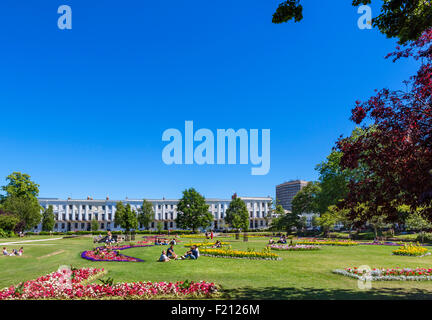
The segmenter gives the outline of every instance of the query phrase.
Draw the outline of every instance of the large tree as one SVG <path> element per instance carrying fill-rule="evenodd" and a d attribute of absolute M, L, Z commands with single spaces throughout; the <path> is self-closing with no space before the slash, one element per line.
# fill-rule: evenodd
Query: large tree
<path fill-rule="evenodd" d="M 14 172 L 5 178 L 9 183 L 1 188 L 7 194 L 2 197 L 5 198 L 12 197 L 25 198 L 29 198 L 36 199 L 39 193 L 39 185 L 32 181 L 31 180 L 29 174 L 24 174 L 20 172 Z"/>
<path fill-rule="evenodd" d="M 122 228 L 127 232 L 131 231 L 129 230 L 137 229 L 138 225 L 138 221 L 136 212 L 132 210 L 130 204 L 126 204 L 126 206 L 120 201 L 116 203 L 116 209 L 114 222 Z"/>
<path fill-rule="evenodd" d="M 303 226 L 302 221 L 302 220 L 299 215 L 293 212 L 285 212 L 285 211 L 281 205 L 277 205 L 275 211 L 275 213 L 277 216 L 272 222 L 271 228 L 274 229 L 279 230 L 283 230 L 289 233 L 291 232 L 293 228 L 299 228 Z"/>
<path fill-rule="evenodd" d="M 372 19 L 372 25 L 378 27 L 379 30 L 389 38 L 397 37 L 402 44 L 408 41 L 418 39 L 423 32 L 432 27 L 432 6 L 430 0 L 385 0 L 382 5 L 380 15 Z M 303 19 L 303 7 L 299 0 L 286 0 L 280 3 L 273 16 L 272 22 L 277 24 L 287 22 L 291 20 L 298 22 Z M 372 0 L 352 0 L 352 5 L 355 6 L 372 4 Z"/>
<path fill-rule="evenodd" d="M 398 47 L 396 52 L 388 55 L 395 61 L 403 57 L 413 57 L 420 62 L 420 67 L 417 73 L 405 82 L 406 90 L 396 90 L 382 89 L 365 102 L 357 101 L 352 113 L 351 119 L 358 125 L 362 125 L 364 129 L 372 128 L 355 140 L 341 138 L 337 144 L 338 150 L 342 152 L 341 164 L 342 168 L 356 169 L 363 165 L 363 173 L 361 179 L 352 179 L 349 184 L 347 197 L 342 203 L 343 207 L 351 209 L 352 216 L 357 216 L 355 208 L 360 203 L 366 203 L 369 209 L 363 217 L 369 220 L 374 216 L 381 215 L 387 217 L 387 221 L 393 222 L 398 220 L 400 216 L 398 208 L 402 205 L 408 205 L 414 210 L 419 207 L 425 207 L 423 215 L 432 221 L 432 209 L 430 205 L 432 200 L 432 47 L 432 29 L 423 34 L 420 39 L 402 48 Z"/>
<path fill-rule="evenodd" d="M 138 220 L 141 225 L 145 228 L 147 229 L 154 218 L 154 212 L 153 208 L 152 203 L 144 199 L 141 207 L 138 212 Z"/>
<path fill-rule="evenodd" d="M 238 230 L 247 231 L 249 226 L 249 213 L 245 202 L 239 197 L 235 196 L 230 203 L 225 215 L 224 219 L 227 224 L 232 228 Z"/>
<path fill-rule="evenodd" d="M 209 205 L 206 204 L 204 197 L 193 188 L 191 188 L 183 191 L 183 195 L 177 205 L 177 210 L 178 214 L 176 219 L 176 223 L 180 228 L 187 229 L 191 229 L 194 233 L 199 228 L 206 228 L 210 226 L 213 220 L 213 216 L 209 211 Z"/>
<path fill-rule="evenodd" d="M 40 222 L 42 217 L 41 212 L 41 207 L 38 202 L 36 198 L 31 198 L 12 196 L 8 196 L 4 201 L 2 205 L 2 209 L 7 212 L 12 213 L 20 219 L 20 226 L 18 231 L 28 230 L 33 228 L 37 226 Z"/>
<path fill-rule="evenodd" d="M 319 213 L 320 211 L 318 198 L 321 191 L 321 187 L 319 182 L 309 182 L 306 186 L 301 189 L 294 197 L 292 201 L 292 212 L 297 215 L 304 213 Z"/>
<path fill-rule="evenodd" d="M 42 231 L 53 231 L 55 223 L 55 217 L 53 211 L 53 206 L 51 205 L 49 205 L 49 207 L 45 209 L 43 213 L 42 214 Z"/>
<path fill-rule="evenodd" d="M 16 215 L 5 212 L 1 210 L 0 211 L 0 229 L 9 232 L 14 230 L 16 226 L 20 221 L 20 220 Z"/>

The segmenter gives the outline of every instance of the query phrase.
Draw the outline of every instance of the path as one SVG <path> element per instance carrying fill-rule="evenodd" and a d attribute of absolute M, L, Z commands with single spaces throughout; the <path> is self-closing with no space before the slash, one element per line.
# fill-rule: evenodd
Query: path
<path fill-rule="evenodd" d="M 17 244 L 27 243 L 36 242 L 49 241 L 56 240 L 60 240 L 64 238 L 50 238 L 48 239 L 31 240 L 25 240 L 13 242 L 8 242 L 0 243 L 0 245 L 4 245 Z"/>

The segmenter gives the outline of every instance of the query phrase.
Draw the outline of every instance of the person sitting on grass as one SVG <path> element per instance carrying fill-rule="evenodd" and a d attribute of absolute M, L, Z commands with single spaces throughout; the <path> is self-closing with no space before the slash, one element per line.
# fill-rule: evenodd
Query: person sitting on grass
<path fill-rule="evenodd" d="M 216 244 L 212 247 L 215 248 L 221 248 L 222 245 L 220 240 L 218 240 L 214 243 Z"/>
<path fill-rule="evenodd" d="M 177 256 L 174 251 L 173 246 L 174 245 L 172 245 L 168 248 L 167 253 L 168 258 L 177 260 Z"/>
<path fill-rule="evenodd" d="M 269 240 L 269 244 L 271 245 L 274 244 L 274 241 L 271 237 Z"/>
<path fill-rule="evenodd" d="M 18 254 L 17 252 L 18 256 L 22 256 L 24 252 L 23 249 L 23 247 L 22 247 L 18 250 Z"/>
<path fill-rule="evenodd" d="M 169 244 L 172 245 L 176 245 L 176 241 L 174 237 L 170 242 Z"/>
<path fill-rule="evenodd" d="M 157 245 L 160 245 L 160 240 L 157 238 L 155 238 L 155 243 L 153 244 Z"/>
<path fill-rule="evenodd" d="M 165 250 L 163 250 L 161 255 L 158 261 L 161 262 L 166 262 L 170 261 L 170 257 L 169 259 L 168 256 L 166 254 Z"/>
<path fill-rule="evenodd" d="M 181 257 L 184 259 L 188 259 L 187 258 L 195 260 L 198 259 L 199 255 L 198 247 L 195 245 L 187 252 L 186 252 L 185 256 Z"/>
<path fill-rule="evenodd" d="M 3 252 L 2 250 L 3 254 L 3 255 L 8 256 L 9 255 L 7 251 L 6 247 L 3 247 Z"/>
<path fill-rule="evenodd" d="M 18 251 L 15 249 L 13 249 L 11 253 L 10 252 L 9 256 L 14 256 L 18 255 Z"/>

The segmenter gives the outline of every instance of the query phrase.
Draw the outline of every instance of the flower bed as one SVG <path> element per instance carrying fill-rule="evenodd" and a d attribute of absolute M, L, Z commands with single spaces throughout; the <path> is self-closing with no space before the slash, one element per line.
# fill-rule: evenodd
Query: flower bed
<path fill-rule="evenodd" d="M 384 241 L 386 242 L 379 241 L 381 242 L 371 242 L 359 243 L 359 245 L 376 245 L 393 246 L 400 246 L 404 244 L 405 243 L 399 242 Z"/>
<path fill-rule="evenodd" d="M 61 272 L 57 271 L 37 279 L 25 282 L 17 286 L 12 286 L 6 289 L 0 291 L 0 300 L 57 299 L 146 299 L 157 298 L 210 297 L 216 295 L 218 292 L 217 286 L 213 283 L 208 283 L 204 281 L 198 282 L 178 282 L 174 283 L 160 282 L 156 283 L 148 282 L 120 283 L 111 285 L 107 284 L 84 284 L 85 281 L 107 273 L 102 269 L 84 268 L 72 270 L 69 279 L 69 284 L 65 286 L 65 272 Z"/>
<path fill-rule="evenodd" d="M 202 242 L 198 243 L 192 243 L 184 244 L 185 247 L 190 247 L 194 246 L 201 247 L 210 247 L 216 245 L 216 242 Z M 221 245 L 229 245 L 229 242 L 221 242 Z"/>
<path fill-rule="evenodd" d="M 312 240 L 301 240 L 297 241 L 297 244 L 312 245 L 321 245 L 340 246 L 354 246 L 359 244 L 357 242 L 346 240 L 348 241 L 336 240 L 320 240 L 314 239 Z"/>
<path fill-rule="evenodd" d="M 413 256 L 422 257 L 430 254 L 427 249 L 419 245 L 408 244 L 405 244 L 405 245 L 396 250 L 392 251 L 394 255 Z"/>
<path fill-rule="evenodd" d="M 229 249 L 220 249 L 202 248 L 200 250 L 200 254 L 206 256 L 214 257 L 233 258 L 249 259 L 266 260 L 280 260 L 279 256 L 274 253 L 266 251 L 259 252 L 250 250 L 251 251 L 245 251 Z"/>
<path fill-rule="evenodd" d="M 333 273 L 338 274 L 345 276 L 363 280 L 368 279 L 374 281 L 428 281 L 432 280 L 432 269 L 420 268 L 410 269 L 412 268 L 393 268 L 389 269 L 381 268 L 374 268 L 370 272 L 362 270 L 361 271 L 356 267 L 352 268 L 340 269 L 333 270 Z"/>
<path fill-rule="evenodd" d="M 288 245 L 282 245 L 274 244 L 269 246 L 271 250 L 290 251 L 306 251 L 317 250 L 321 249 L 321 247 L 316 245 L 296 245 L 292 246 Z"/>
<path fill-rule="evenodd" d="M 150 247 L 153 245 L 115 245 L 117 246 L 105 247 L 99 247 L 93 250 L 85 251 L 81 253 L 81 257 L 88 260 L 93 261 L 119 262 L 144 262 L 144 260 L 137 258 L 124 255 L 119 253 L 118 251 L 132 248 L 143 247 Z"/>

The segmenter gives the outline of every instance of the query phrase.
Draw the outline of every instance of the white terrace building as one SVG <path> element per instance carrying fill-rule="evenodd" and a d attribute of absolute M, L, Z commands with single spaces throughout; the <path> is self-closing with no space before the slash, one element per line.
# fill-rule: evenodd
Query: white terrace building
<path fill-rule="evenodd" d="M 91 197 L 86 200 L 79 200 L 69 199 L 65 200 L 54 198 L 39 198 L 39 203 L 44 209 L 52 205 L 56 221 L 54 231 L 87 231 L 91 230 L 91 222 L 94 218 L 99 221 L 100 230 L 109 230 L 113 231 L 122 229 L 119 226 L 115 225 L 114 220 L 117 202 L 121 201 L 125 204 L 130 204 L 133 210 L 137 212 L 142 206 L 142 200 L 133 200 L 129 199 L 123 200 L 93 200 Z M 168 230 L 173 230 L 177 229 L 175 221 L 177 214 L 177 204 L 179 200 L 169 199 L 153 200 L 147 199 L 152 203 L 155 216 L 150 225 L 151 229 L 155 230 L 158 223 L 162 223 L 163 229 Z M 273 199 L 269 197 L 240 197 L 246 203 L 250 216 L 250 229 L 260 229 L 268 227 L 268 223 L 266 219 Z M 231 200 L 219 199 L 206 199 L 210 212 L 214 218 L 212 229 L 227 229 L 224 222 L 224 216 Z M 41 231 L 41 223 L 34 231 Z M 145 229 L 140 225 L 139 230 Z"/>

